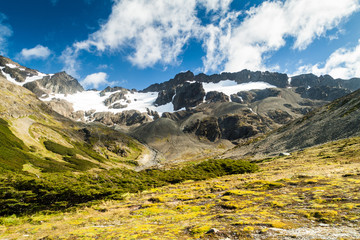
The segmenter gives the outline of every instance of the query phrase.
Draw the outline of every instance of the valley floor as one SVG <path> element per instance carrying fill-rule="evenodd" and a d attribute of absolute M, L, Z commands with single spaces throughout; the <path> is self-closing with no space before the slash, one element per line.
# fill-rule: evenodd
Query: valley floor
<path fill-rule="evenodd" d="M 258 161 L 260 172 L 248 174 L 227 176 L 204 181 L 192 181 L 153 189 L 136 194 L 130 194 L 122 201 L 104 201 L 90 207 L 86 207 L 69 212 L 61 212 L 54 214 L 38 214 L 21 217 L 12 216 L 0 218 L 0 239 L 195 239 L 199 238 L 208 239 L 360 239 L 360 138 L 352 138 L 326 144 L 294 153 L 290 156 L 280 157 Z"/>

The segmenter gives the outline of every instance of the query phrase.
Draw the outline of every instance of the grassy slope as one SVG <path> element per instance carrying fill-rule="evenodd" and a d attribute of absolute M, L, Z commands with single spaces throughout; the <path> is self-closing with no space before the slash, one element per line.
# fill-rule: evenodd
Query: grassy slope
<path fill-rule="evenodd" d="M 261 168 L 261 172 L 242 175 L 233 175 L 205 181 L 189 182 L 152 189 L 141 193 L 128 195 L 126 199 L 121 201 L 104 201 L 91 207 L 85 207 L 73 212 L 60 212 L 48 215 L 42 214 L 20 217 L 11 216 L 1 218 L 0 238 L 13 239 L 36 239 L 48 236 L 49 239 L 188 239 L 203 237 L 207 239 L 223 239 L 227 237 L 234 239 L 281 239 L 287 237 L 302 237 L 330 239 L 359 239 L 360 213 L 360 138 L 353 138 L 330 143 L 295 153 L 291 156 L 268 159 L 258 162 Z M 219 229 L 217 233 L 205 233 L 212 228 Z"/>

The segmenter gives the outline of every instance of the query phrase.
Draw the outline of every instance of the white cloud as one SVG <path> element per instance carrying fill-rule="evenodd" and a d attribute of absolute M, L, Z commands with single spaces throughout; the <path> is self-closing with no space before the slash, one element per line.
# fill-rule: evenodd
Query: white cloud
<path fill-rule="evenodd" d="M 21 50 L 20 55 L 23 59 L 27 60 L 34 59 L 44 59 L 48 58 L 51 54 L 51 52 L 49 48 L 41 45 L 38 45 L 33 48 L 29 49 L 25 48 Z"/>
<path fill-rule="evenodd" d="M 306 49 L 316 38 L 324 37 L 328 31 L 337 27 L 360 7 L 359 0 L 283 0 L 265 1 L 261 4 L 251 8 L 245 12 L 230 10 L 230 5 L 234 0 L 189 0 L 179 1 L 157 0 L 116 0 L 113 5 L 112 12 L 107 21 L 101 25 L 99 30 L 89 35 L 88 39 L 74 43 L 71 49 L 73 61 L 77 57 L 79 50 L 85 50 L 91 52 L 119 52 L 126 55 L 127 59 L 134 65 L 141 68 L 151 67 L 156 64 L 171 65 L 178 64 L 181 60 L 179 58 L 190 39 L 197 39 L 202 45 L 206 55 L 202 58 L 204 71 L 238 71 L 246 68 L 252 70 L 264 70 L 275 69 L 277 66 L 267 66 L 266 61 L 273 53 L 286 45 L 287 40 L 294 39 L 293 49 L 299 51 Z M 207 19 L 203 22 L 197 14 L 200 8 L 205 9 Z M 67 65 L 74 66 L 71 61 Z"/>
<path fill-rule="evenodd" d="M 100 51 L 109 50 L 120 50 L 127 47 L 134 49 L 134 51 L 128 58 L 131 63 L 142 68 L 152 66 L 158 62 L 165 64 L 171 64 L 177 61 L 177 57 L 182 51 L 183 46 L 193 34 L 193 30 L 197 28 L 198 20 L 195 16 L 196 0 L 174 1 L 160 0 L 156 1 L 140 0 L 122 0 L 115 3 L 107 23 L 101 26 L 100 30 L 90 35 L 88 40 L 76 43 L 75 46 L 78 49 L 85 49 L 89 50 L 93 47 Z"/>
<path fill-rule="evenodd" d="M 111 84 L 106 80 L 108 79 L 108 75 L 104 72 L 99 72 L 86 76 L 86 78 L 80 83 L 86 88 L 92 87 L 94 88 L 98 88 L 100 85 L 105 84 Z"/>
<path fill-rule="evenodd" d="M 7 18 L 4 14 L 0 13 L 0 53 L 1 55 L 5 55 L 7 51 L 6 46 L 7 48 L 7 40 L 11 35 L 12 37 L 13 31 L 12 33 L 11 27 L 3 23 Z"/>
<path fill-rule="evenodd" d="M 296 74 L 311 72 L 317 75 L 321 75 L 328 74 L 335 78 L 340 78 L 347 79 L 355 77 L 360 77 L 360 39 L 356 47 L 347 49 L 345 48 L 341 48 L 332 53 L 328 59 L 327 59 L 325 64 L 317 64 L 312 66 L 310 65 L 306 65 L 299 68 Z"/>
<path fill-rule="evenodd" d="M 177 1 L 159 0 L 155 1 L 141 0 L 122 0 L 116 2 L 113 7 L 112 12 L 107 22 L 101 26 L 100 30 L 90 35 L 88 40 L 75 43 L 74 45 L 76 49 L 85 49 L 89 51 L 94 48 L 99 51 L 111 50 L 115 51 L 130 47 L 134 51 L 128 56 L 128 60 L 133 64 L 141 68 L 150 67 L 157 63 L 161 63 L 165 65 L 178 63 L 178 57 L 182 52 L 184 47 L 191 37 L 197 38 L 201 35 L 202 29 L 200 22 L 196 15 L 197 13 L 196 8 L 200 5 L 205 8 L 207 12 L 226 12 L 232 0 L 191 0 Z"/>
<path fill-rule="evenodd" d="M 78 60 L 77 60 L 79 53 L 71 47 L 67 47 L 62 53 L 59 59 L 63 62 L 64 66 L 62 70 L 66 71 L 66 72 L 74 77 L 79 78 L 78 70 L 80 69 L 80 64 Z"/>
<path fill-rule="evenodd" d="M 336 27 L 342 21 L 359 9 L 360 4 L 358 0 L 344 0 L 340 1 L 336 0 L 288 0 L 284 2 L 280 1 L 268 1 L 261 4 L 260 6 L 251 8 L 247 13 L 246 17 L 237 27 L 233 29 L 229 43 L 221 52 L 226 56 L 227 60 L 225 67 L 225 71 L 237 71 L 246 68 L 253 70 L 263 70 L 268 68 L 264 63 L 268 54 L 285 46 L 287 37 L 292 37 L 296 40 L 293 46 L 294 49 L 303 50 L 317 38 L 325 35 L 327 31 Z"/>
<path fill-rule="evenodd" d="M 199 4 L 203 5 L 206 9 L 207 13 L 208 13 L 211 11 L 215 11 L 215 12 L 219 11 L 223 13 L 225 13 L 229 8 L 232 1 L 233 0 L 198 0 Z"/>

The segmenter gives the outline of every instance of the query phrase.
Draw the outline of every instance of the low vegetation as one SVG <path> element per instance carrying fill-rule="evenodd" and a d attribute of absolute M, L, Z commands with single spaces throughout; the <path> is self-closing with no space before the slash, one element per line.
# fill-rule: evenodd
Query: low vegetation
<path fill-rule="evenodd" d="M 180 177 L 174 176 L 175 170 L 166 171 L 152 170 L 137 173 L 123 170 L 112 170 L 110 174 L 105 176 L 98 172 L 89 175 L 65 176 L 63 182 L 56 183 L 60 178 L 50 184 L 59 190 L 68 185 L 70 180 L 74 183 L 81 178 L 81 186 L 73 183 L 73 190 L 70 194 L 79 194 L 74 185 L 82 192 L 94 193 L 107 185 L 110 192 L 111 181 L 132 193 L 112 191 L 112 197 L 87 206 L 78 206 L 75 211 L 40 212 L 30 215 L 11 215 L 0 218 L 0 238 L 13 239 L 29 238 L 34 239 L 187 239 L 281 239 L 298 238 L 306 236 L 310 239 L 359 239 L 360 213 L 360 138 L 352 138 L 331 143 L 297 152 L 292 155 L 257 161 L 261 171 L 251 172 L 257 168 L 253 164 L 250 172 L 239 175 L 236 169 L 246 169 L 250 166 L 241 166 L 240 162 L 228 160 L 214 160 L 185 167 L 178 171 Z M 191 173 L 196 173 L 197 178 L 191 178 Z M 234 175 L 221 176 L 225 173 Z M 199 175 L 209 174 L 200 178 Z M 116 196 L 121 199 L 115 201 Z M 130 175 L 134 178 L 125 178 Z"/>
<path fill-rule="evenodd" d="M 155 187 L 191 180 L 202 180 L 232 174 L 239 174 L 253 172 L 259 169 L 256 165 L 248 162 L 225 159 L 226 160 L 209 160 L 193 166 L 188 166 L 181 169 L 165 170 L 149 170 L 138 172 L 132 170 L 119 168 L 108 170 L 95 169 L 91 172 L 79 172 L 76 174 L 70 171 L 58 173 L 55 172 L 49 173 L 44 172 L 39 175 L 33 174 L 18 174 L 8 173 L 0 178 L 1 193 L 0 196 L 0 215 L 23 214 L 31 213 L 42 210 L 56 211 L 65 209 L 81 203 L 85 203 L 94 200 L 105 199 L 122 199 L 124 193 L 134 193 Z M 74 165 L 77 169 L 82 171 L 89 170 L 89 164 L 93 164 L 94 168 L 99 167 L 95 164 L 85 160 L 75 158 L 74 156 L 68 156 L 63 159 L 70 164 Z M 52 143 L 51 148 L 55 151 L 65 154 L 69 154 L 69 149 Z"/>

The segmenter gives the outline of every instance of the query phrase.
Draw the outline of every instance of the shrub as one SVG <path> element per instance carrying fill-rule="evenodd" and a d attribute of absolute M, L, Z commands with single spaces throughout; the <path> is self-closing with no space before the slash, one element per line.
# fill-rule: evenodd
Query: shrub
<path fill-rule="evenodd" d="M 74 149 L 70 148 L 64 146 L 49 140 L 45 141 L 44 140 L 44 145 L 46 149 L 52 152 L 59 154 L 63 156 L 74 156 L 76 154 Z"/>

